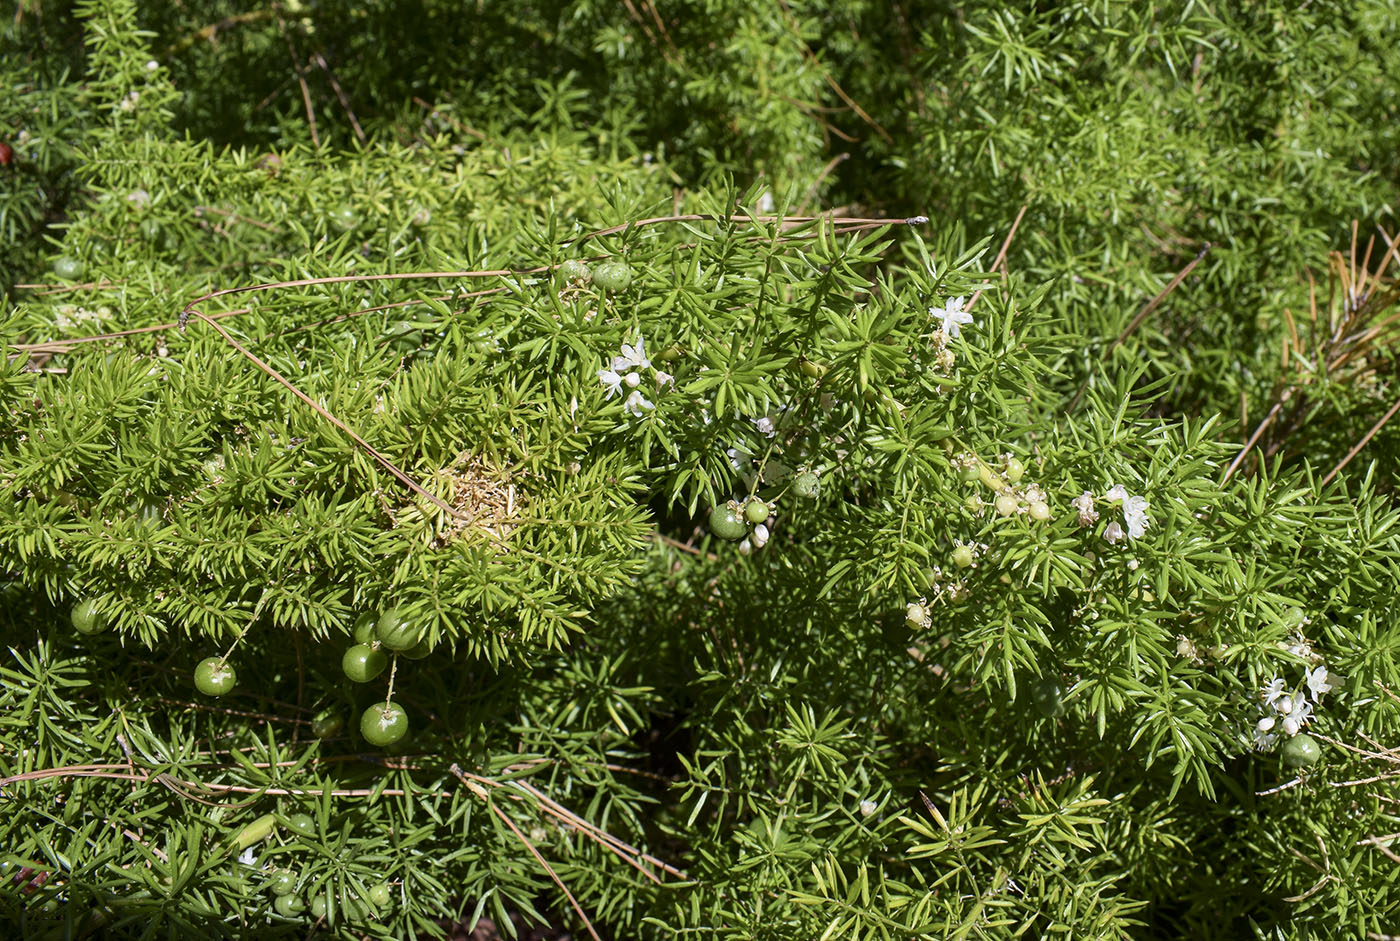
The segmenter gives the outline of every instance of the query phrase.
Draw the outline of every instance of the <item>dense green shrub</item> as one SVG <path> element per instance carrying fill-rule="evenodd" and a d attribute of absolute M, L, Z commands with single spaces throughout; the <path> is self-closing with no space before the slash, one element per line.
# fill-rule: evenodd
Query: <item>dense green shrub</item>
<path fill-rule="evenodd" d="M 96 0 L 68 10 L 27 5 L 3 28 L 15 162 L 0 171 L 6 307 L 0 318 L 0 675 L 1 917 L 21 937 L 406 937 L 439 934 L 452 922 L 567 923 L 576 936 L 761 938 L 1386 936 L 1400 907 L 1394 772 L 1400 738 L 1400 518 L 1394 505 L 1395 430 L 1377 421 L 1395 394 L 1392 257 L 1364 243 L 1394 194 L 1394 14 L 1358 5 L 1269 7 L 856 4 L 288 4 L 266 8 Z"/>

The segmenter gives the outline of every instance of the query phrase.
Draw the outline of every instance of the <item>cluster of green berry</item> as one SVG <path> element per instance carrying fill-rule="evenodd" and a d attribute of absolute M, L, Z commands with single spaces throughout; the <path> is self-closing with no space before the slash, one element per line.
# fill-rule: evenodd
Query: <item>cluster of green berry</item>
<path fill-rule="evenodd" d="M 953 458 L 962 480 L 968 482 L 979 481 L 994 493 L 993 506 L 998 515 L 1005 517 L 1025 513 L 1038 522 L 1048 521 L 1052 515 L 1047 496 L 1037 484 L 1021 485 L 1026 470 L 1022 461 L 1012 455 L 1004 455 L 998 469 L 970 453 L 964 453 Z M 983 505 L 980 495 L 973 493 L 967 499 L 968 508 L 979 515 Z"/>
<path fill-rule="evenodd" d="M 583 285 L 591 283 L 598 288 L 606 292 L 619 293 L 625 291 L 630 285 L 633 277 L 630 268 L 625 262 L 618 260 L 605 261 L 592 268 L 582 261 L 572 260 L 562 263 L 556 270 L 559 278 L 567 285 Z"/>
<path fill-rule="evenodd" d="M 712 534 L 724 540 L 738 542 L 740 553 L 747 556 L 755 549 L 762 549 L 770 540 L 775 502 L 751 494 L 746 500 L 732 500 L 711 509 L 708 519 L 708 528 Z M 792 478 L 791 490 L 803 499 L 815 499 L 819 493 L 819 479 L 813 471 L 801 471 Z"/>
<path fill-rule="evenodd" d="M 417 660 L 428 656 L 433 647 L 423 626 L 413 621 L 399 608 L 391 608 L 380 615 L 365 613 L 358 618 L 352 630 L 355 642 L 342 656 L 342 669 L 347 678 L 356 683 L 369 683 L 389 666 L 390 655 Z M 392 684 L 385 702 L 372 705 L 361 716 L 360 731 L 366 741 L 381 748 L 402 740 L 410 726 L 404 708 L 392 701 Z M 237 674 L 226 655 L 204 658 L 194 669 L 194 685 L 200 693 L 213 697 L 225 696 L 237 686 Z M 71 624 L 78 632 L 87 635 L 99 634 L 110 628 L 109 618 L 100 609 L 95 599 L 87 599 L 74 606 L 70 613 Z M 312 725 L 313 733 L 322 739 L 338 734 L 344 723 L 336 712 L 328 711 L 317 716 Z"/>
<path fill-rule="evenodd" d="M 386 882 L 380 882 L 367 889 L 363 899 L 355 895 L 334 896 L 329 891 L 313 894 L 309 905 L 298 892 L 298 875 L 293 869 L 279 868 L 268 873 L 266 886 L 273 894 L 273 910 L 284 918 L 301 918 L 308 912 L 311 918 L 319 920 L 339 913 L 347 922 L 358 923 L 374 917 L 390 905 L 392 899 L 391 886 Z M 252 847 L 270 837 L 281 823 L 297 837 L 316 838 L 318 830 L 315 820 L 307 814 L 299 813 L 282 818 L 267 813 L 243 828 L 233 839 L 231 848 L 245 853 L 240 861 L 251 865 Z"/>

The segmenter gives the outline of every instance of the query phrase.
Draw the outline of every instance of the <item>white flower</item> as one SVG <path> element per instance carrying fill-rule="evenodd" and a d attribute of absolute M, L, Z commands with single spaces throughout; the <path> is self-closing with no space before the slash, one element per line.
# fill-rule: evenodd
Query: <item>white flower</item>
<path fill-rule="evenodd" d="M 1290 736 L 1298 734 L 1302 727 L 1312 719 L 1312 706 L 1306 700 L 1303 693 L 1297 692 L 1291 699 L 1291 707 L 1288 713 L 1282 721 L 1282 726 L 1285 733 Z"/>
<path fill-rule="evenodd" d="M 635 389 L 640 385 L 641 379 L 640 374 L 634 372 L 630 372 L 622 379 L 629 389 Z"/>
<path fill-rule="evenodd" d="M 249 847 L 242 852 L 238 858 L 238 862 L 245 865 L 255 865 L 256 857 L 253 849 Z"/>
<path fill-rule="evenodd" d="M 770 417 L 765 416 L 751 421 L 759 431 L 769 438 L 773 437 L 775 433 L 775 425 Z"/>
<path fill-rule="evenodd" d="M 1136 539 L 1141 538 L 1150 524 L 1146 514 L 1149 504 L 1146 498 L 1141 496 L 1130 496 L 1124 502 L 1123 507 L 1124 519 L 1127 524 L 1129 538 Z"/>
<path fill-rule="evenodd" d="M 1138 539 L 1144 535 L 1150 523 L 1146 514 L 1149 504 L 1145 497 L 1130 495 L 1125 487 L 1120 484 L 1111 487 L 1105 494 L 1105 500 L 1121 504 L 1129 538 Z"/>
<path fill-rule="evenodd" d="M 1275 718 L 1271 716 L 1267 716 L 1258 720 L 1256 728 L 1259 733 L 1266 733 L 1273 729 L 1276 722 Z"/>
<path fill-rule="evenodd" d="M 634 389 L 631 394 L 624 403 L 624 408 L 635 417 L 642 417 L 642 411 L 647 410 L 654 409 L 654 403 L 646 399 L 639 390 Z"/>
<path fill-rule="evenodd" d="M 145 64 L 146 71 L 153 72 L 159 69 L 159 65 L 157 61 L 153 60 L 148 60 Z"/>
<path fill-rule="evenodd" d="M 612 369 L 603 369 L 598 371 L 598 376 L 606 391 L 606 398 L 610 398 L 615 394 L 620 394 L 623 380 L 621 375 Z"/>
<path fill-rule="evenodd" d="M 1071 505 L 1079 512 L 1079 525 L 1083 527 L 1091 525 L 1100 517 L 1095 509 L 1093 498 L 1090 492 L 1086 490 L 1078 497 L 1071 501 Z"/>
<path fill-rule="evenodd" d="M 929 314 L 941 321 L 940 329 L 949 337 L 956 338 L 960 336 L 960 325 L 975 325 L 972 315 L 963 309 L 966 301 L 965 296 L 948 300 L 942 309 L 929 307 Z"/>
<path fill-rule="evenodd" d="M 1306 684 L 1315 703 L 1320 702 L 1322 695 L 1338 688 L 1342 678 L 1329 672 L 1325 666 L 1319 666 L 1307 673 Z"/>
<path fill-rule="evenodd" d="M 1125 535 L 1121 526 L 1118 522 L 1114 521 L 1108 524 L 1104 531 L 1103 536 L 1110 544 L 1115 544 L 1123 539 Z"/>
<path fill-rule="evenodd" d="M 657 369 L 655 377 L 658 388 L 668 385 L 674 387 L 674 377 L 670 374 Z M 709 422 L 709 418 L 707 414 L 705 418 L 707 425 Z"/>
<path fill-rule="evenodd" d="M 1272 748 L 1277 740 L 1277 735 L 1273 733 L 1260 730 L 1256 728 L 1253 733 L 1252 740 L 1253 747 L 1259 751 L 1267 751 Z"/>
<path fill-rule="evenodd" d="M 632 368 L 651 368 L 651 363 L 644 353 L 644 338 L 639 334 L 636 340 L 635 347 L 624 343 L 621 347 L 621 355 L 613 359 L 612 366 L 613 370 L 622 371 Z"/>
<path fill-rule="evenodd" d="M 1285 690 L 1285 684 L 1282 678 L 1275 677 L 1268 682 L 1261 690 L 1261 700 L 1266 707 L 1272 706 L 1278 699 L 1287 697 L 1288 693 Z"/>
<path fill-rule="evenodd" d="M 751 554 L 753 548 L 750 540 L 746 538 L 739 544 L 738 549 L 739 553 L 744 556 L 747 556 Z"/>
<path fill-rule="evenodd" d="M 875 813 L 878 807 L 875 801 L 868 799 L 861 801 L 859 805 L 859 811 L 862 817 L 868 817 Z"/>

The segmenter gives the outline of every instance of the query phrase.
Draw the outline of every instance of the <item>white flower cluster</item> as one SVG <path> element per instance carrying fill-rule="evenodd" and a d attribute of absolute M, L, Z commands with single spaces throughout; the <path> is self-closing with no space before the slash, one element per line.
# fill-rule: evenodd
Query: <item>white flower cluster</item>
<path fill-rule="evenodd" d="M 1265 751 L 1273 747 L 1280 734 L 1291 737 L 1296 735 L 1315 718 L 1315 710 L 1321 706 L 1323 695 L 1339 688 L 1342 678 L 1330 672 L 1324 663 L 1316 662 L 1312 667 L 1305 667 L 1303 680 L 1300 686 L 1290 689 L 1281 677 L 1273 677 L 1260 691 L 1260 706 L 1265 715 L 1256 722 L 1252 735 L 1252 744 L 1257 750 Z M 1304 640 L 1283 645 L 1291 651 L 1302 651 L 1310 660 L 1320 661 Z"/>
<path fill-rule="evenodd" d="M 1102 534 L 1109 543 L 1115 544 L 1126 537 L 1135 540 L 1144 536 L 1150 523 L 1147 513 L 1149 502 L 1145 497 L 1130 495 L 1125 487 L 1121 484 L 1110 487 L 1104 496 L 1105 500 L 1120 504 L 1127 530 L 1115 520 L 1109 523 Z M 1097 517 L 1088 491 L 1075 501 L 1075 506 L 1080 509 L 1081 524 L 1087 516 Z M 1086 504 L 1080 504 L 1087 499 Z"/>
<path fill-rule="evenodd" d="M 955 356 L 948 348 L 949 339 L 959 338 L 962 325 L 975 326 L 972 315 L 965 309 L 966 297 L 960 297 L 947 300 L 942 308 L 930 307 L 927 312 L 936 323 L 936 327 L 932 336 L 934 343 L 934 366 L 944 373 L 949 373 L 956 362 Z"/>
<path fill-rule="evenodd" d="M 640 387 L 642 382 L 642 370 L 652 370 L 655 384 L 658 389 L 668 385 L 674 386 L 674 376 L 655 368 L 645 353 L 643 337 L 639 334 L 633 344 L 622 343 L 620 354 L 612 359 L 610 367 L 598 370 L 598 377 L 605 389 L 607 398 L 611 399 L 614 394 L 623 395 L 624 386 L 629 391 L 623 403 L 624 408 L 635 417 L 641 417 L 645 411 L 654 409 L 655 404 L 646 398 Z"/>

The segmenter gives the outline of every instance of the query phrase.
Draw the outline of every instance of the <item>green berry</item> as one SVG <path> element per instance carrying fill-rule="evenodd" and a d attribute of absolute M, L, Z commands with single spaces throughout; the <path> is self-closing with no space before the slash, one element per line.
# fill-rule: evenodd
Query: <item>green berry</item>
<path fill-rule="evenodd" d="M 763 523 L 769 519 L 770 513 L 770 508 L 766 503 L 760 500 L 752 499 L 745 504 L 744 511 L 744 515 L 749 522 L 755 524 Z"/>
<path fill-rule="evenodd" d="M 808 499 L 815 498 L 819 491 L 819 481 L 817 475 L 811 472 L 804 472 L 797 475 L 793 481 L 793 489 L 798 496 Z"/>
<path fill-rule="evenodd" d="M 364 644 L 357 644 L 350 647 L 342 657 L 342 669 L 345 675 L 355 683 L 368 683 L 381 674 L 388 664 L 388 657 L 383 651 Z"/>
<path fill-rule="evenodd" d="M 733 541 L 741 539 L 747 534 L 747 527 L 736 511 L 733 503 L 713 507 L 709 517 L 709 530 L 716 536 L 723 539 Z"/>
<path fill-rule="evenodd" d="M 52 267 L 56 276 L 65 280 L 75 281 L 81 278 L 85 269 L 84 264 L 79 260 L 70 256 L 62 256 L 54 261 Z"/>
<path fill-rule="evenodd" d="M 409 619 L 401 608 L 395 607 L 384 612 L 376 624 L 375 637 L 385 648 L 394 651 L 405 651 L 411 649 L 423 639 L 425 632 L 421 623 Z"/>
<path fill-rule="evenodd" d="M 563 263 L 557 269 L 558 277 L 567 282 L 576 281 L 587 283 L 593 274 L 585 263 L 577 260 L 571 260 Z"/>
<path fill-rule="evenodd" d="M 324 739 L 333 737 L 340 734 L 344 727 L 344 718 L 340 711 L 333 709 L 328 709 L 315 716 L 311 723 L 311 732 L 318 738 Z"/>
<path fill-rule="evenodd" d="M 1322 752 L 1319 743 L 1311 736 L 1305 733 L 1296 735 L 1286 741 L 1281 749 L 1282 762 L 1286 768 L 1294 769 L 1312 766 L 1320 760 Z"/>
<path fill-rule="evenodd" d="M 280 896 L 287 896 L 295 890 L 297 881 L 296 875 L 289 871 L 281 870 L 274 873 L 270 880 L 269 887 L 274 894 Z"/>
<path fill-rule="evenodd" d="M 302 813 L 290 815 L 286 820 L 287 826 L 295 832 L 303 836 L 315 836 L 319 830 L 315 821 L 310 815 Z"/>
<path fill-rule="evenodd" d="M 390 904 L 391 900 L 391 889 L 388 883 L 380 883 L 371 887 L 367 892 L 367 898 L 370 903 L 377 908 L 382 908 Z"/>
<path fill-rule="evenodd" d="M 406 713 L 402 707 L 392 702 L 372 704 L 362 715 L 360 724 L 361 734 L 368 743 L 381 747 L 390 745 L 402 739 L 407 732 L 409 724 Z"/>
<path fill-rule="evenodd" d="M 379 615 L 373 612 L 367 612 L 361 614 L 356 620 L 352 629 L 352 636 L 357 644 L 371 644 L 374 639 L 374 631 Z"/>
<path fill-rule="evenodd" d="M 327 899 L 324 895 L 318 895 L 312 899 L 310 906 L 310 912 L 313 918 L 318 919 L 324 918 L 327 914 L 329 907 Z"/>
<path fill-rule="evenodd" d="M 1016 513 L 1019 507 L 1019 501 L 1014 495 L 1007 493 L 1003 493 L 996 498 L 995 503 L 995 508 L 998 514 L 1005 516 L 1010 516 Z"/>
<path fill-rule="evenodd" d="M 1005 477 L 1013 484 L 1019 482 L 1024 475 L 1025 470 L 1024 466 L 1020 460 L 1015 458 L 1011 458 L 1006 462 Z"/>
<path fill-rule="evenodd" d="M 109 625 L 107 617 L 98 610 L 95 599 L 88 599 L 81 602 L 73 608 L 70 614 L 70 619 L 74 629 L 83 634 L 90 635 L 105 631 Z"/>
<path fill-rule="evenodd" d="M 960 469 L 959 474 L 960 479 L 964 482 L 971 482 L 979 480 L 980 472 L 976 464 L 973 464 Z"/>
<path fill-rule="evenodd" d="M 964 545 L 960 545 L 955 548 L 952 555 L 954 563 L 960 568 L 968 568 L 973 564 L 974 558 L 973 552 L 970 546 Z"/>
<path fill-rule="evenodd" d="M 401 656 L 413 660 L 420 660 L 425 658 L 431 654 L 435 647 L 426 636 L 411 648 L 400 652 Z"/>
<path fill-rule="evenodd" d="M 159 221 L 153 217 L 147 217 L 140 222 L 138 229 L 140 234 L 147 242 L 156 243 L 162 242 L 163 229 Z"/>
<path fill-rule="evenodd" d="M 1032 703 L 1041 714 L 1048 718 L 1055 718 L 1065 715 L 1067 708 L 1063 701 L 1065 690 L 1058 680 L 1051 678 L 1039 680 L 1032 688 L 1031 693 Z"/>
<path fill-rule="evenodd" d="M 290 894 L 283 894 L 276 897 L 274 901 L 274 909 L 279 915 L 289 918 L 295 917 L 305 910 L 305 904 L 299 896 Z"/>
<path fill-rule="evenodd" d="M 236 672 L 222 657 L 209 657 L 200 662 L 195 669 L 194 682 L 199 692 L 212 697 L 222 696 L 233 690 L 236 684 Z"/>
<path fill-rule="evenodd" d="M 915 602 L 907 605 L 906 610 L 906 622 L 909 627 L 920 630 L 929 626 L 930 616 L 926 607 L 922 603 Z"/>
<path fill-rule="evenodd" d="M 619 261 L 606 261 L 592 270 L 592 283 L 603 290 L 613 292 L 625 291 L 632 281 L 632 272 L 625 262 Z"/>
<path fill-rule="evenodd" d="M 1030 504 L 1029 509 L 1029 514 L 1031 518 L 1037 521 L 1045 521 L 1049 519 L 1051 515 L 1050 509 L 1046 503 L 1039 501 L 1035 501 Z"/>
<path fill-rule="evenodd" d="M 331 210 L 328 214 L 329 221 L 335 228 L 342 232 L 350 232 L 359 226 L 360 220 L 354 208 L 348 205 L 342 205 Z"/>

